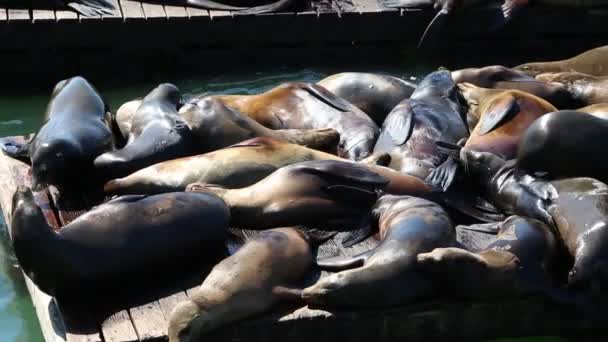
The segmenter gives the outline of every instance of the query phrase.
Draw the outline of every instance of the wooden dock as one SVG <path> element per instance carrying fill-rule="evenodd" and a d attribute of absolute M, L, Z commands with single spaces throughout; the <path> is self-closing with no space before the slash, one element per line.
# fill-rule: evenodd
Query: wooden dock
<path fill-rule="evenodd" d="M 461 340 L 474 341 L 500 337 L 544 335 L 576 336 L 578 342 L 586 336 L 608 336 L 607 318 L 595 319 L 578 310 L 560 306 L 535 298 L 512 299 L 489 302 L 457 302 L 438 298 L 432 301 L 418 303 L 405 307 L 377 310 L 344 311 L 292 306 L 281 307 L 268 314 L 250 319 L 222 329 L 209 335 L 209 341 L 244 341 L 335 342 L 337 338 L 348 342 L 391 341 L 414 341 Z M 93 306 L 75 313 L 45 294 L 25 275 L 26 283 L 47 342 L 82 341 L 166 341 L 168 315 L 176 304 L 188 297 L 194 285 L 202 283 L 203 274 L 197 279 L 185 280 L 182 286 L 169 289 L 155 289 L 152 283 L 149 288 L 143 288 L 134 300 L 100 316 Z M 11 198 L 17 186 L 30 183 L 29 166 L 0 153 L 0 200 L 6 223 L 10 227 Z M 83 212 L 66 209 L 67 204 L 58 199 L 56 192 L 51 189 L 35 195 L 50 224 L 57 229 L 74 219 Z M 374 237 L 352 248 L 343 248 L 338 241 L 343 235 L 339 234 L 334 240 L 330 240 L 319 247 L 318 254 L 322 256 L 353 255 L 368 250 L 378 244 Z M 487 235 L 458 230 L 458 240 L 471 248 L 482 248 Z M 233 253 L 243 241 L 254 233 L 233 229 L 228 246 Z M 309 283 L 326 274 L 315 271 L 309 278 Z M 90 207 L 83 196 L 83 204 Z M 111 297 L 113 294 L 96 294 Z M 161 294 L 151 298 L 157 292 Z"/>

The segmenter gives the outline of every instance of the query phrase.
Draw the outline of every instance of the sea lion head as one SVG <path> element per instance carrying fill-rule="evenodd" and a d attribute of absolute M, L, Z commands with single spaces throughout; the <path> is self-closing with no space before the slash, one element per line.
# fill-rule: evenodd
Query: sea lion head
<path fill-rule="evenodd" d="M 463 147 L 460 153 L 461 160 L 467 174 L 472 177 L 482 184 L 490 181 L 506 163 L 506 161 L 498 156 L 490 152 L 482 152 L 473 150 L 466 147 Z"/>
<path fill-rule="evenodd" d="M 37 144 L 35 149 L 31 157 L 32 165 L 32 185 L 35 191 L 46 185 L 64 185 L 70 182 L 69 175 L 74 174 L 73 169 L 78 168 L 82 163 L 78 161 L 82 159 L 82 150 L 76 145 L 68 141 L 59 139 L 54 140 Z"/>
<path fill-rule="evenodd" d="M 435 71 L 424 78 L 418 86 L 412 98 L 435 97 L 435 98 L 439 97 L 447 100 L 454 111 L 458 112 L 465 123 L 468 110 L 467 102 L 452 77 L 452 73 L 446 69 L 443 70 Z"/>
<path fill-rule="evenodd" d="M 178 304 L 171 312 L 168 325 L 168 332 L 169 342 L 189 342 L 200 341 L 199 335 L 212 329 L 209 326 L 210 319 L 208 314 L 201 307 L 191 300 L 187 300 Z"/>
<path fill-rule="evenodd" d="M 165 83 L 159 85 L 146 96 L 143 101 L 147 101 L 156 99 L 157 100 L 163 100 L 175 105 L 177 109 L 183 104 L 183 100 L 180 94 L 179 89 L 174 85 L 169 83 Z"/>

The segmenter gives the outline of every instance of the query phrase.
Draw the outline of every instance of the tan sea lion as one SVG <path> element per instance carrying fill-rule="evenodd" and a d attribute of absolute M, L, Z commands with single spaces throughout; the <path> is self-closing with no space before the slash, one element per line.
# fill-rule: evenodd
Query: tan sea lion
<path fill-rule="evenodd" d="M 266 311 L 279 302 L 282 293 L 288 292 L 285 287 L 294 285 L 303 278 L 312 266 L 312 255 L 308 240 L 295 228 L 279 228 L 263 232 L 248 242 L 234 254 L 216 265 L 190 299 L 177 305 L 170 314 L 168 333 L 170 342 L 202 341 L 204 334 L 217 328 Z"/>
<path fill-rule="evenodd" d="M 131 124 L 132 118 L 141 104 L 142 100 L 140 98 L 135 100 L 129 101 L 121 105 L 116 112 L 115 119 L 121 133 L 124 139 L 128 139 L 131 131 Z"/>
<path fill-rule="evenodd" d="M 429 252 L 438 247 L 448 247 L 455 244 L 455 234 L 453 225 L 447 213 L 437 204 L 418 198 L 407 196 L 383 196 L 372 209 L 378 220 L 378 225 L 382 242 L 375 248 L 363 254 L 350 258 L 336 258 L 322 259 L 317 262 L 322 269 L 337 270 L 351 269 L 332 274 L 320 280 L 314 285 L 302 291 L 302 298 L 309 303 L 325 306 L 352 307 L 390 307 L 410 303 L 415 300 L 429 296 L 433 293 L 433 285 L 416 271 L 417 257 L 419 253 Z"/>
<path fill-rule="evenodd" d="M 249 116 L 264 126 L 274 129 L 313 129 L 332 128 L 340 134 L 340 142 L 337 155 L 350 159 L 359 160 L 370 155 L 378 135 L 378 127 L 369 116 L 353 105 L 333 94 L 317 84 L 303 83 L 286 83 L 264 93 L 256 95 L 213 95 L 228 106 Z"/>
<path fill-rule="evenodd" d="M 369 218 L 369 210 L 376 201 L 380 192 L 397 191 L 407 194 L 429 197 L 433 196 L 432 189 L 421 180 L 386 168 L 333 160 L 322 160 L 302 162 L 282 167 L 257 183 L 243 189 L 227 189 L 217 186 L 195 183 L 187 186 L 187 191 L 209 192 L 217 195 L 223 199 L 231 209 L 233 226 L 254 229 L 262 229 L 300 224 L 330 229 L 334 227 L 351 230 L 361 225 L 362 221 Z M 380 172 L 390 176 L 385 178 Z"/>
<path fill-rule="evenodd" d="M 150 194 L 177 191 L 184 191 L 187 185 L 193 183 L 204 183 L 217 185 L 232 189 L 245 187 L 254 184 L 272 173 L 281 167 L 304 161 L 315 160 L 338 160 L 349 161 L 336 156 L 302 146 L 268 138 L 254 138 L 226 148 L 209 153 L 162 162 L 140 170 L 126 177 L 113 180 L 104 185 L 104 191 L 109 193 L 128 194 L 137 194 L 141 193 Z"/>
<path fill-rule="evenodd" d="M 219 99 L 211 97 L 206 97 L 197 101 L 191 102 L 181 107 L 179 112 L 189 125 L 196 140 L 200 152 L 214 151 L 256 137 L 266 137 L 301 145 L 336 154 L 340 137 L 337 131 L 329 128 L 304 130 L 296 129 L 289 129 L 273 130 L 265 127 L 249 117 L 238 112 L 228 107 Z"/>
<path fill-rule="evenodd" d="M 608 76 L 608 46 L 604 46 L 591 49 L 569 59 L 557 61 L 526 63 L 513 68 L 519 70 L 529 75 L 534 76 L 542 73 L 553 72 L 577 72 L 595 76 Z M 608 4 L 606 0 L 592 1 L 593 4 L 603 3 Z M 565 1 L 561 4 L 574 3 L 571 1 Z M 575 3 L 580 6 L 580 1 Z"/>
<path fill-rule="evenodd" d="M 108 296 L 91 296 L 91 293 L 126 293 L 158 282 L 159 272 L 167 276 L 182 277 L 193 270 L 188 265 L 194 260 L 216 261 L 225 255 L 225 240 L 228 232 L 229 212 L 224 203 L 214 195 L 193 193 L 174 193 L 150 196 L 125 196 L 117 198 L 93 208 L 56 232 L 49 226 L 30 189 L 21 185 L 13 196 L 11 235 L 14 251 L 23 270 L 41 290 L 50 295 L 75 302 L 94 302 Z"/>
<path fill-rule="evenodd" d="M 608 119 L 608 103 L 600 103 L 596 104 L 580 108 L 577 110 L 578 112 L 587 113 L 594 116 L 604 119 Z"/>
<path fill-rule="evenodd" d="M 389 112 L 400 102 L 407 98 L 409 98 L 416 88 L 416 85 L 412 83 L 393 76 L 372 73 L 350 72 L 343 72 L 326 77 L 317 83 L 338 96 L 353 104 L 371 117 L 378 126 L 381 126 Z"/>

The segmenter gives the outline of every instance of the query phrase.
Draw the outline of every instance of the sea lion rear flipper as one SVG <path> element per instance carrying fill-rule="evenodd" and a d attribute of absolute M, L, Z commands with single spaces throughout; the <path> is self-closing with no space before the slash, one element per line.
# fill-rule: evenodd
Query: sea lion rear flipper
<path fill-rule="evenodd" d="M 67 6 L 82 15 L 86 17 L 90 17 L 104 15 L 112 15 L 116 9 L 112 3 L 106 0 L 78 0 L 81 2 L 68 2 Z"/>
<path fill-rule="evenodd" d="M 369 237 L 373 235 L 374 227 L 374 221 L 371 215 L 365 215 L 357 229 L 348 233 L 341 241 L 343 247 L 347 248 L 359 243 L 365 240 Z"/>
<path fill-rule="evenodd" d="M 277 12 L 284 9 L 287 9 L 293 5 L 297 0 L 280 0 L 269 4 L 251 7 L 244 10 L 237 11 L 240 14 L 255 14 L 270 13 Z"/>
<path fill-rule="evenodd" d="M 0 138 L 0 148 L 3 152 L 5 154 L 15 159 L 23 161 L 29 164 L 31 163 L 29 156 L 29 148 L 30 144 L 29 142 L 25 143 L 11 137 L 6 137 L 4 138 Z"/>
<path fill-rule="evenodd" d="M 497 99 L 493 100 L 487 111 L 482 116 L 477 126 L 479 128 L 477 134 L 482 135 L 487 134 L 509 119 L 514 115 L 520 111 L 519 106 L 515 97 L 511 95 L 503 96 Z"/>
<path fill-rule="evenodd" d="M 334 271 L 341 271 L 349 269 L 356 268 L 363 266 L 368 257 L 373 254 L 374 250 L 373 249 L 366 252 L 352 257 L 348 257 L 342 256 L 326 258 L 319 259 L 315 262 L 319 268 L 323 270 Z"/>
<path fill-rule="evenodd" d="M 324 103 L 339 111 L 346 112 L 357 110 L 355 106 L 349 102 L 343 99 L 332 93 L 323 87 L 317 84 L 313 83 L 295 83 L 303 90 L 307 91 L 308 93 Z"/>
<path fill-rule="evenodd" d="M 403 107 L 399 111 L 400 115 L 389 115 L 383 124 L 383 128 L 389 135 L 394 144 L 399 146 L 405 144 L 409 139 L 413 131 L 413 121 L 414 107 L 415 103 L 414 100 L 408 100 L 397 105 Z"/>
<path fill-rule="evenodd" d="M 245 7 L 240 7 L 228 5 L 209 0 L 187 0 L 186 2 L 187 6 L 213 10 L 234 11 L 238 11 L 248 9 Z"/>
<path fill-rule="evenodd" d="M 461 229 L 485 233 L 494 234 L 498 234 L 500 228 L 501 222 L 490 222 L 492 223 L 474 224 L 473 224 L 465 226 L 460 226 Z"/>

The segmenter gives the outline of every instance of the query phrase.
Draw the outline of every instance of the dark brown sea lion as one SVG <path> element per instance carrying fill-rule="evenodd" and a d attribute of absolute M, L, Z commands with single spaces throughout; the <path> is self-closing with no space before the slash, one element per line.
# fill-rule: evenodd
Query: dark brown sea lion
<path fill-rule="evenodd" d="M 33 187 L 37 189 L 44 185 L 54 185 L 60 188 L 74 188 L 87 183 L 96 182 L 97 175 L 93 169 L 93 160 L 99 155 L 112 149 L 113 145 L 111 117 L 103 100 L 97 91 L 88 81 L 81 77 L 74 77 L 60 82 L 55 86 L 46 110 L 45 121 L 43 125 L 32 140 L 22 146 L 6 143 L 2 147 L 3 151 L 12 157 L 23 158 L 31 162 L 32 167 Z"/>
<path fill-rule="evenodd" d="M 570 109 L 579 107 L 587 102 L 582 102 L 579 98 L 564 85 L 556 83 L 549 83 L 538 80 L 520 71 L 518 71 L 501 66 L 496 65 L 480 68 L 474 68 L 464 69 L 451 72 L 455 83 L 469 83 L 484 88 L 512 90 L 518 90 L 529 93 L 544 99 L 558 108 L 565 109 Z"/>
<path fill-rule="evenodd" d="M 161 84 L 145 97 L 136 111 L 131 118 L 131 129 L 127 143 L 122 149 L 106 153 L 96 158 L 94 162 L 95 167 L 111 179 L 124 176 L 143 168 L 160 162 L 190 155 L 196 153 L 195 144 L 190 127 L 177 112 L 182 100 L 178 88 L 171 84 Z"/>
<path fill-rule="evenodd" d="M 416 85 L 412 83 L 393 76 L 371 73 L 349 72 L 345 72 L 329 76 L 316 83 L 338 96 L 353 104 L 371 117 L 378 126 L 382 125 L 387 115 L 397 104 L 405 99 L 409 98 L 416 88 Z"/>
<path fill-rule="evenodd" d="M 0 0 L 0 6 L 13 9 L 56 9 L 60 10 L 65 9 L 69 9 L 74 11 L 85 17 L 98 17 L 101 15 L 112 15 L 116 9 L 112 1 L 106 0 Z"/>
<path fill-rule="evenodd" d="M 257 183 L 243 189 L 227 189 L 217 186 L 195 183 L 188 186 L 187 191 L 209 192 L 217 195 L 223 199 L 231 209 L 233 226 L 254 229 L 262 229 L 300 224 L 303 225 L 346 228 L 351 229 L 360 225 L 363 220 L 369 218 L 369 210 L 376 201 L 380 191 L 399 191 L 420 196 L 432 196 L 432 189 L 421 180 L 386 168 L 332 160 L 321 160 L 296 163 L 279 169 Z M 380 172 L 390 176 L 385 178 Z"/>
<path fill-rule="evenodd" d="M 301 145 L 335 154 L 340 138 L 339 133 L 332 129 L 321 129 L 305 130 L 293 129 L 273 130 L 265 127 L 249 117 L 238 112 L 228 107 L 220 100 L 212 97 L 207 97 L 198 101 L 189 103 L 180 108 L 179 112 L 189 125 L 192 131 L 201 152 L 207 152 L 216 150 L 256 137 L 266 137 Z"/>
<path fill-rule="evenodd" d="M 352 258 L 332 258 L 318 261 L 318 265 L 322 268 L 331 270 L 352 269 L 335 273 L 321 279 L 314 285 L 303 290 L 302 296 L 307 302 L 325 306 L 354 307 L 389 307 L 406 304 L 418 299 L 426 297 L 433 293 L 433 285 L 416 271 L 417 257 L 419 253 L 429 252 L 435 248 L 455 245 L 455 234 L 453 225 L 447 213 L 437 204 L 418 198 L 407 196 L 383 196 L 374 207 L 374 215 L 378 217 L 378 224 L 382 242 L 373 250 Z"/>
<path fill-rule="evenodd" d="M 266 311 L 279 302 L 283 293 L 290 291 L 284 287 L 296 285 L 311 268 L 313 259 L 308 240 L 295 228 L 280 228 L 266 231 L 249 241 L 234 254 L 216 265 L 190 299 L 177 305 L 170 314 L 168 332 L 170 342 L 203 341 L 205 333 L 217 328 Z"/>
<path fill-rule="evenodd" d="M 569 59 L 557 61 L 528 63 L 517 66 L 513 69 L 519 70 L 527 74 L 534 76 L 542 73 L 553 72 L 577 72 L 595 76 L 608 76 L 608 46 L 603 46 L 589 50 Z M 606 0 L 602 2 L 606 5 Z"/>
<path fill-rule="evenodd" d="M 193 270 L 186 266 L 193 260 L 204 258 L 211 262 L 222 258 L 229 219 L 229 211 L 221 199 L 208 194 L 186 193 L 175 193 L 151 196 L 126 196 L 117 198 L 92 209 L 56 232 L 48 225 L 29 188 L 21 185 L 14 194 L 13 202 L 11 234 L 14 251 L 23 270 L 44 292 L 57 297 L 78 301 L 95 301 L 91 293 L 119 291 L 124 292 L 157 282 L 159 274 L 179 276 L 184 270 Z"/>
<path fill-rule="evenodd" d="M 561 294 L 555 285 L 555 272 L 559 258 L 559 243 L 550 227 L 540 221 L 518 216 L 511 216 L 507 220 L 496 224 L 497 239 L 476 254 L 460 248 L 438 248 L 429 253 L 418 254 L 418 267 L 424 275 L 431 278 L 439 293 L 449 298 L 480 299 L 503 297 L 517 297 L 540 292 L 551 296 L 556 299 L 561 297 L 565 298 L 565 294 Z"/>
<path fill-rule="evenodd" d="M 177 191 L 184 191 L 187 185 L 193 183 L 202 183 L 218 185 L 228 188 L 240 188 L 252 185 L 269 175 L 281 167 L 304 161 L 315 160 L 348 160 L 326 153 L 295 144 L 288 143 L 268 138 L 255 138 L 223 149 L 205 154 L 167 161 L 153 165 L 138 171 L 126 177 L 110 181 L 105 185 L 104 190 L 109 193 L 128 194 L 150 194 Z"/>
<path fill-rule="evenodd" d="M 435 142 L 441 140 L 456 143 L 469 135 L 464 118 L 467 109 L 458 89 L 452 79 L 450 71 L 435 71 L 423 79 L 410 98 L 403 101 L 396 106 L 387 117 L 381 129 L 381 133 L 374 148 L 374 153 L 388 153 L 392 156 L 389 167 L 423 179 L 427 177 L 431 169 L 435 168 L 444 161 L 445 157 L 437 151 Z"/>
<path fill-rule="evenodd" d="M 331 128 L 339 132 L 341 140 L 338 150 L 338 155 L 349 159 L 360 160 L 370 155 L 379 132 L 378 127 L 369 116 L 353 105 L 331 93 L 319 85 L 306 83 L 286 83 L 262 94 L 254 95 L 214 95 L 228 106 L 248 115 L 256 121 L 269 128 L 276 129 L 312 129 Z"/>
<path fill-rule="evenodd" d="M 604 182 L 608 181 L 608 158 L 604 160 L 604 145 L 597 143 L 606 139 L 608 135 L 608 120 L 576 111 L 560 111 L 543 115 L 531 125 L 522 136 L 517 155 L 517 165 L 520 170 L 528 174 L 542 173 L 544 178 L 556 179 L 566 177 L 589 177 L 598 179 Z"/>

